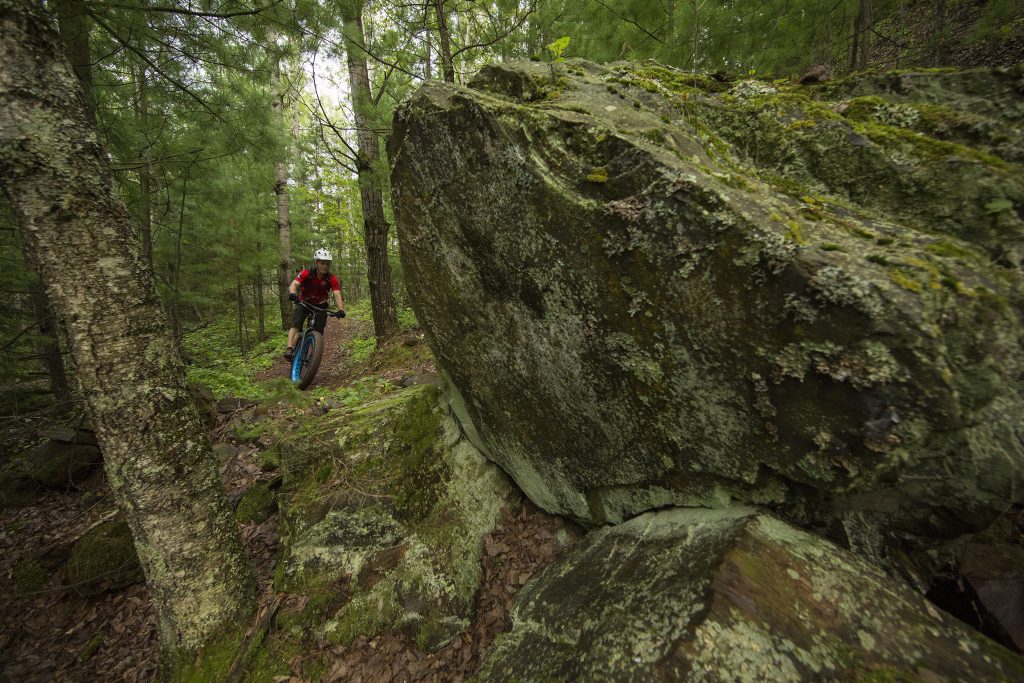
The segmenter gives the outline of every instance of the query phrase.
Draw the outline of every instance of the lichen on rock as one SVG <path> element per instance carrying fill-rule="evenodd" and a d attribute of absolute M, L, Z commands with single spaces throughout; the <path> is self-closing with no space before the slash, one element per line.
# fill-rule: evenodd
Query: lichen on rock
<path fill-rule="evenodd" d="M 953 679 L 1018 680 L 1024 673 L 1024 659 L 940 612 L 922 597 L 854 555 L 753 508 L 734 507 L 728 510 L 676 509 L 644 514 L 623 524 L 591 533 L 573 552 L 545 569 L 518 597 L 512 613 L 513 628 L 498 639 L 479 677 L 488 681 L 555 680 L 688 680 L 699 681 L 890 680 Z"/>
<path fill-rule="evenodd" d="M 875 76 L 813 88 L 793 85 L 725 86 L 652 63 L 593 64 L 572 59 L 564 65 L 513 63 L 488 65 L 469 87 L 427 83 L 398 111 L 390 146 L 394 203 L 404 271 L 414 308 L 450 387 L 463 430 L 543 508 L 592 524 L 613 523 L 661 506 L 770 502 L 792 521 L 824 528 L 848 546 L 885 548 L 897 535 L 926 544 L 981 527 L 1024 495 L 1024 447 L 1021 438 L 1021 251 L 1024 174 L 1004 143 L 929 134 L 908 111 L 973 104 L 980 94 L 1001 103 L 977 114 L 1020 127 L 1022 107 L 1012 72 L 997 71 L 909 76 L 904 91 Z M 870 94 L 892 106 L 863 117 L 853 100 Z"/>
<path fill-rule="evenodd" d="M 334 410 L 286 438 L 279 449 L 285 480 L 280 498 L 284 514 L 286 553 L 278 568 L 277 588 L 334 603 L 321 635 L 334 642 L 346 644 L 358 635 L 371 636 L 400 629 L 425 649 L 438 648 L 467 627 L 480 581 L 481 538 L 495 527 L 509 491 L 506 477 L 463 437 L 457 423 L 437 401 L 437 389 L 431 385 L 416 385 L 348 410 Z"/>

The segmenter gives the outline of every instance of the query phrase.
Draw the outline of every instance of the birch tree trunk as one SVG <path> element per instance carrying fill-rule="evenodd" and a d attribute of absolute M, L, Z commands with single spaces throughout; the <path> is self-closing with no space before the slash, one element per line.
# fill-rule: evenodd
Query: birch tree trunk
<path fill-rule="evenodd" d="M 342 15 L 352 103 L 357 131 L 358 151 L 357 171 L 364 225 L 364 236 L 367 252 L 368 284 L 376 336 L 378 340 L 387 339 L 397 333 L 397 321 L 387 249 L 389 225 L 386 220 L 382 192 L 383 184 L 381 176 L 383 172 L 378 136 L 367 116 L 372 104 L 361 15 L 362 3 L 354 1 L 342 4 Z"/>
<path fill-rule="evenodd" d="M 131 217 L 114 189 L 111 172 L 79 93 L 79 84 L 40 3 L 30 0 L 0 0 L 0 183 L 14 211 L 30 264 L 40 274 L 67 273 L 68 264 L 75 264 L 73 277 L 41 277 L 51 306 L 57 314 L 74 359 L 82 395 L 103 451 L 109 484 L 127 517 L 155 607 L 163 655 L 174 658 L 194 652 L 250 615 L 255 605 L 255 584 L 217 470 L 210 443 L 187 389 L 184 367 L 162 311 L 153 280 L 131 231 Z"/>
<path fill-rule="evenodd" d="M 429 5 L 427 5 L 424 11 L 424 25 L 423 29 L 424 35 L 424 80 L 428 81 L 432 80 L 432 49 L 430 25 L 429 18 L 430 16 Z"/>
<path fill-rule="evenodd" d="M 291 327 L 291 311 L 288 297 L 291 274 L 290 238 L 291 228 L 288 187 L 288 167 L 286 158 L 281 158 L 276 165 L 274 191 L 276 199 L 279 254 L 278 277 L 278 290 L 281 319 L 281 329 L 286 330 Z M 281 80 L 280 58 L 277 54 L 276 33 L 270 31 L 269 38 L 273 61 L 272 78 L 273 107 L 275 119 L 284 130 L 284 99 L 285 95 Z M 287 157 L 286 146 L 282 146 L 282 157 Z"/>

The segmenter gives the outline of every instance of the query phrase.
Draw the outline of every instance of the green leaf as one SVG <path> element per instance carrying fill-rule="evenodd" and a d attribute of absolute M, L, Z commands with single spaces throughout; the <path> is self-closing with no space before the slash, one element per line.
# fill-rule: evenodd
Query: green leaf
<path fill-rule="evenodd" d="M 1009 210 L 1013 208 L 1013 204 L 1010 200 L 1004 199 L 997 199 L 990 202 L 985 205 L 986 210 L 990 213 L 997 213 L 1005 210 Z"/>
<path fill-rule="evenodd" d="M 562 36 L 546 47 L 550 54 L 553 61 L 562 61 L 562 54 L 570 42 L 570 36 Z"/>

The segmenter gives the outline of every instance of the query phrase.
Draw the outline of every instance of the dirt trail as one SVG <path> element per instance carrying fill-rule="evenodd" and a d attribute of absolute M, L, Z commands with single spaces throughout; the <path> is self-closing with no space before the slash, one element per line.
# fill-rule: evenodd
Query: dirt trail
<path fill-rule="evenodd" d="M 354 337 L 372 333 L 372 326 L 360 319 L 347 317 L 343 319 L 328 317 L 324 335 L 325 341 L 324 354 L 316 376 L 310 388 L 323 387 L 334 389 L 345 384 L 350 375 L 345 363 L 350 353 L 350 343 Z M 291 364 L 279 355 L 274 365 L 262 371 L 255 376 L 255 380 L 262 381 L 278 378 L 288 378 Z"/>

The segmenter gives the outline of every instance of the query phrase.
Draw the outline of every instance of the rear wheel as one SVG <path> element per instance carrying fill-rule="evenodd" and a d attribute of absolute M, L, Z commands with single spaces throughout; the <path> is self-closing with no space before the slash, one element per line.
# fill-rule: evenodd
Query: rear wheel
<path fill-rule="evenodd" d="M 307 388 L 311 383 L 318 369 L 323 353 L 323 336 L 315 330 L 308 330 L 304 335 L 295 356 L 292 368 L 292 381 L 301 389 Z"/>

